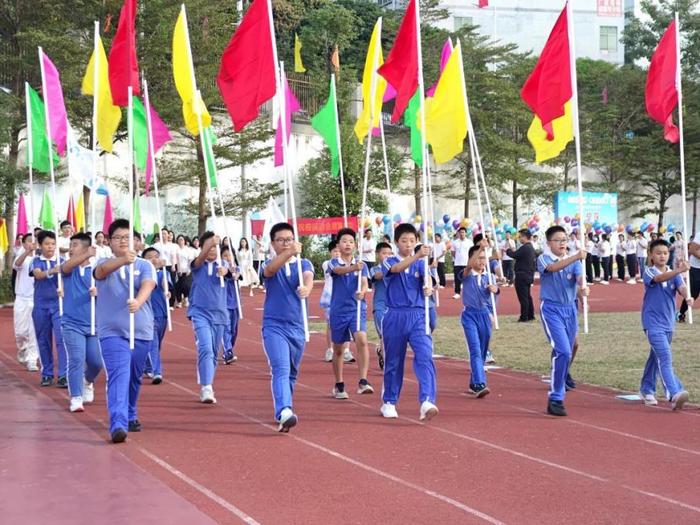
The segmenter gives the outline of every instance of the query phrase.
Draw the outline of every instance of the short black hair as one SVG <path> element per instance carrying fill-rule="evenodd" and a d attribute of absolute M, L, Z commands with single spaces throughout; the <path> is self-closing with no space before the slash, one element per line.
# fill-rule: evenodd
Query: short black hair
<path fill-rule="evenodd" d="M 95 237 L 96 237 L 101 234 L 104 236 L 105 235 L 103 231 L 98 231 L 95 233 Z"/>
<path fill-rule="evenodd" d="M 206 240 L 215 236 L 215 233 L 212 231 L 206 231 L 201 235 L 200 239 L 200 243 L 203 245 Z"/>
<path fill-rule="evenodd" d="M 343 237 L 341 236 L 347 235 L 351 236 L 355 241 L 356 237 L 356 233 L 353 229 L 345 227 L 346 228 L 341 228 L 338 232 L 336 236 L 336 240 L 339 241 Z M 366 229 L 365 232 L 367 231 Z"/>
<path fill-rule="evenodd" d="M 294 229 L 289 223 L 285 222 L 281 222 L 272 226 L 270 233 L 270 238 L 273 242 L 277 233 L 281 231 L 290 231 L 294 236 L 295 234 Z"/>
<path fill-rule="evenodd" d="M 327 247 L 329 252 L 333 251 L 337 246 L 337 242 L 336 240 L 332 240 L 328 243 Z"/>
<path fill-rule="evenodd" d="M 545 234 L 547 241 L 550 241 L 554 234 L 559 233 L 564 233 L 566 236 L 566 232 L 565 228 L 559 225 L 553 225 L 546 230 Z"/>
<path fill-rule="evenodd" d="M 61 229 L 65 226 L 72 226 L 72 223 L 70 221 L 66 220 L 65 220 L 60 223 L 60 227 Z"/>
<path fill-rule="evenodd" d="M 388 243 L 384 242 L 381 242 L 377 243 L 375 251 L 378 253 L 379 252 L 383 249 L 387 249 L 385 248 L 391 249 L 391 245 Z"/>
<path fill-rule="evenodd" d="M 223 256 L 224 253 L 230 251 L 230 246 L 228 245 L 222 245 L 220 248 L 220 254 Z"/>
<path fill-rule="evenodd" d="M 468 254 L 468 258 L 471 258 L 474 254 L 475 252 L 484 250 L 482 247 L 475 243 L 472 247 L 470 247 Z"/>
<path fill-rule="evenodd" d="M 438 238 L 436 237 L 442 238 L 442 235 L 440 233 L 436 233 L 435 232 L 434 237 Z"/>
<path fill-rule="evenodd" d="M 153 247 L 149 247 L 144 250 L 143 251 L 141 257 L 145 259 L 147 254 L 152 253 L 150 252 L 155 252 L 158 257 L 160 257 L 160 253 L 159 250 Z"/>
<path fill-rule="evenodd" d="M 401 236 L 405 234 L 413 234 L 418 239 L 418 233 L 416 229 L 412 224 L 408 223 L 402 223 L 395 228 L 394 235 L 394 239 L 397 243 Z"/>
<path fill-rule="evenodd" d="M 55 241 L 56 237 L 54 232 L 53 231 L 45 230 L 41 230 L 37 235 L 37 242 L 41 245 L 45 239 L 50 238 L 48 239 L 52 239 Z"/>
<path fill-rule="evenodd" d="M 130 230 L 130 222 L 126 219 L 115 219 L 110 225 L 108 229 L 108 234 L 110 238 L 114 235 L 115 231 L 119 229 L 123 229 Z"/>
<path fill-rule="evenodd" d="M 30 238 L 34 236 L 33 233 L 27 233 L 23 235 L 22 234 L 21 241 L 22 243 L 26 242 L 28 238 Z"/>
<path fill-rule="evenodd" d="M 70 241 L 77 240 L 82 242 L 84 246 L 88 247 L 92 245 L 92 240 L 89 234 L 85 233 L 79 233 L 75 234 L 70 237 Z"/>
<path fill-rule="evenodd" d="M 484 239 L 484 235 L 481 233 L 479 233 L 473 236 L 473 242 L 475 245 L 482 241 Z"/>
<path fill-rule="evenodd" d="M 518 230 L 519 235 L 521 235 L 525 237 L 526 239 L 530 239 L 532 238 L 532 234 L 529 229 L 525 228 Z"/>
<path fill-rule="evenodd" d="M 660 246 L 665 246 L 666 248 L 670 248 L 670 243 L 664 239 L 660 238 L 655 239 L 657 240 L 652 241 L 649 245 L 648 250 L 649 248 L 649 253 L 653 251 L 655 247 Z"/>
<path fill-rule="evenodd" d="M 462 226 L 460 226 L 457 230 L 457 232 L 461 231 L 465 231 L 466 234 L 466 228 Z"/>
<path fill-rule="evenodd" d="M 135 239 L 137 239 L 142 240 L 142 236 L 141 233 L 135 231 L 133 235 Z"/>

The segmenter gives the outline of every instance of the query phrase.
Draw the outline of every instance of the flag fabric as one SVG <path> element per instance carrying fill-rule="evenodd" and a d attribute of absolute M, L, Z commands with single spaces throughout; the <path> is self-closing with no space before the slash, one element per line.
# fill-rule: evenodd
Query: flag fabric
<path fill-rule="evenodd" d="M 42 57 L 44 77 L 43 81 L 45 90 L 44 98 L 49 117 L 50 131 L 51 139 L 55 144 L 59 155 L 62 156 L 66 153 L 67 129 L 67 116 L 59 73 L 55 66 L 46 54 L 42 52 Z"/>
<path fill-rule="evenodd" d="M 66 221 L 70 222 L 74 229 L 76 228 L 75 211 L 73 197 L 71 194 L 69 197 L 68 206 L 66 214 Z"/>
<path fill-rule="evenodd" d="M 71 126 L 68 126 L 68 138 L 67 142 L 68 148 L 67 156 L 68 162 L 69 178 L 73 183 L 92 187 L 90 182 L 93 177 L 94 166 L 93 161 L 93 151 L 82 146 L 78 143 L 75 132 Z"/>
<path fill-rule="evenodd" d="M 338 142 L 339 144 L 339 132 L 336 114 L 337 109 L 336 104 L 336 99 L 332 84 L 331 85 L 328 100 L 318 113 L 311 119 L 312 128 L 320 134 L 330 151 L 331 159 L 331 177 L 338 178 L 340 167 Z"/>
<path fill-rule="evenodd" d="M 134 96 L 133 103 L 133 134 L 134 162 L 138 170 L 145 170 L 148 156 L 148 135 L 146 111 L 140 99 Z"/>
<path fill-rule="evenodd" d="M 16 235 L 23 235 L 29 232 L 29 225 L 27 219 L 27 215 L 25 201 L 24 196 L 21 192 L 19 195 L 17 211 L 17 220 Z"/>
<path fill-rule="evenodd" d="M 172 140 L 172 138 L 167 127 L 154 108 L 151 103 L 149 107 L 151 126 L 151 137 L 154 143 L 148 142 L 148 157 L 146 166 L 145 189 L 146 196 L 150 195 L 150 185 L 152 177 L 152 159 L 166 143 Z"/>
<path fill-rule="evenodd" d="M 108 194 L 105 201 L 105 208 L 103 221 L 102 232 L 106 235 L 109 229 L 109 227 L 113 221 L 113 215 L 110 197 Z"/>
<path fill-rule="evenodd" d="M 363 107 L 354 128 L 355 134 L 361 144 L 371 127 L 375 128 L 379 126 L 379 120 L 381 117 L 382 102 L 387 85 L 386 80 L 376 73 L 377 68 L 381 66 L 384 62 L 381 46 L 381 20 L 378 20 L 375 24 L 370 40 L 366 56 L 362 82 L 362 89 Z M 371 87 L 373 77 L 375 77 L 375 92 L 374 97 L 372 100 Z M 374 111 L 374 118 L 372 118 L 371 111 L 372 107 Z"/>
<path fill-rule="evenodd" d="M 444 45 L 441 53 L 440 66 L 440 75 L 443 72 L 452 52 L 453 48 L 452 43 L 450 38 L 448 38 Z M 426 92 L 426 97 L 433 97 L 439 80 L 439 78 Z"/>
<path fill-rule="evenodd" d="M 109 54 L 109 61 L 108 74 L 112 98 L 114 105 L 125 107 L 128 103 L 128 87 L 131 86 L 133 95 L 138 95 L 140 91 L 139 74 L 136 50 L 136 41 L 135 24 L 137 9 L 137 0 L 124 0 L 120 15 L 116 33 Z"/>
<path fill-rule="evenodd" d="M 97 139 L 100 146 L 104 151 L 112 153 L 113 149 L 113 138 L 121 120 L 121 109 L 113 103 L 109 79 L 108 62 L 102 40 L 98 38 L 97 47 L 92 54 L 82 81 L 81 91 L 83 95 L 95 96 L 94 71 L 96 63 L 98 68 L 97 105 Z"/>
<path fill-rule="evenodd" d="M 461 49 L 459 42 L 450 55 L 435 89 L 434 96 L 425 100 L 425 133 L 426 141 L 431 147 L 435 161 L 439 164 L 447 162 L 463 151 L 463 145 L 467 132 L 467 110 L 465 100 L 465 86 L 463 80 L 463 67 Z"/>
<path fill-rule="evenodd" d="M 677 49 L 677 30 L 675 19 L 667 28 L 651 58 L 646 85 L 645 96 L 647 112 L 652 119 L 664 126 L 664 138 L 673 143 L 679 142 L 680 138 L 679 130 L 673 121 L 673 111 L 678 105 L 677 68 L 678 64 Z"/>
<path fill-rule="evenodd" d="M 269 26 L 273 16 L 269 12 L 269 0 L 254 0 L 246 12 L 241 22 L 223 53 L 217 79 L 217 84 L 234 126 L 236 132 L 240 131 L 251 121 L 258 117 L 259 106 L 275 96 L 277 79 L 275 71 L 277 66 L 274 61 L 273 44 L 273 27 Z"/>
<path fill-rule="evenodd" d="M 274 198 L 270 197 L 266 208 L 263 212 L 264 222 L 262 238 L 265 239 L 269 239 L 270 229 L 276 224 L 283 222 L 287 222 L 287 218 L 282 213 Z"/>
<path fill-rule="evenodd" d="M 297 73 L 306 73 L 306 68 L 304 67 L 301 55 L 302 44 L 297 34 L 295 32 L 294 55 L 294 71 Z"/>
<path fill-rule="evenodd" d="M 534 113 L 533 121 L 528 132 L 528 137 L 536 153 L 536 162 L 539 163 L 557 156 L 573 138 L 573 121 L 570 102 L 573 95 L 571 81 L 571 61 L 568 34 L 567 12 L 565 6 L 552 30 L 535 67 L 521 90 L 521 97 Z"/>
<path fill-rule="evenodd" d="M 211 127 L 206 127 L 203 132 L 204 144 L 205 151 L 203 154 L 207 167 L 209 175 L 209 181 L 211 189 L 214 189 L 218 187 L 218 181 L 216 164 L 212 146 L 217 143 L 217 137 L 211 129 Z"/>
<path fill-rule="evenodd" d="M 422 168 L 423 162 L 423 152 L 422 147 L 421 132 L 418 125 L 418 118 L 420 107 L 420 93 L 417 89 L 410 101 L 404 113 L 404 122 L 406 126 L 410 128 L 410 143 L 411 157 L 415 164 Z"/>
<path fill-rule="evenodd" d="M 289 86 L 287 79 L 285 75 L 284 81 L 285 91 L 285 122 L 286 142 L 288 145 L 291 134 L 292 118 L 292 114 L 298 112 L 301 108 L 300 103 Z M 282 140 L 282 135 L 281 116 L 280 114 L 275 134 L 274 157 L 274 166 L 282 166 L 284 163 L 284 152 Z"/>
<path fill-rule="evenodd" d="M 483 8 L 488 7 L 488 0 L 479 0 L 478 5 L 479 8 Z"/>
<path fill-rule="evenodd" d="M 75 210 L 75 228 L 78 232 L 82 231 L 86 231 L 85 211 L 84 198 L 84 193 L 82 187 L 81 188 Z"/>
<path fill-rule="evenodd" d="M 384 77 L 386 81 L 396 89 L 397 93 L 395 104 L 391 119 L 393 123 L 397 122 L 407 106 L 409 101 L 418 87 L 417 13 L 415 4 L 416 0 L 410 0 L 400 26 L 394 43 L 385 63 L 378 69 L 378 73 Z"/>
<path fill-rule="evenodd" d="M 134 195 L 133 206 L 133 220 L 134 224 L 133 226 L 134 230 L 138 233 L 142 233 L 143 231 L 141 222 L 140 205 L 140 197 L 138 192 Z"/>
<path fill-rule="evenodd" d="M 4 256 L 7 252 L 9 248 L 9 242 L 7 228 L 7 221 L 4 219 L 0 219 L 1 223 L 0 228 L 0 256 Z"/>
<path fill-rule="evenodd" d="M 55 214 L 54 213 L 53 204 L 49 196 L 47 188 L 44 189 L 41 209 L 40 211 L 39 224 L 43 230 L 55 230 L 56 228 Z"/>
<path fill-rule="evenodd" d="M 48 145 L 49 140 L 46 133 L 45 114 L 44 104 L 36 91 L 28 86 L 29 100 L 28 99 L 29 111 L 30 129 L 32 143 L 31 152 L 27 148 L 27 165 L 39 171 L 46 173 L 50 172 Z M 58 165 L 59 159 L 52 145 L 51 151 L 53 158 L 54 166 Z"/>
<path fill-rule="evenodd" d="M 172 48 L 172 63 L 175 85 L 182 102 L 183 116 L 187 130 L 194 136 L 198 136 L 199 130 L 197 112 L 201 112 L 202 127 L 205 128 L 211 125 L 211 117 L 201 97 L 197 97 L 196 88 L 194 81 L 194 72 L 189 43 L 189 36 L 185 8 L 183 4 L 174 28 Z"/>
<path fill-rule="evenodd" d="M 336 74 L 340 71 L 339 49 L 337 44 L 335 44 L 330 58 L 330 63 L 333 68 Z"/>

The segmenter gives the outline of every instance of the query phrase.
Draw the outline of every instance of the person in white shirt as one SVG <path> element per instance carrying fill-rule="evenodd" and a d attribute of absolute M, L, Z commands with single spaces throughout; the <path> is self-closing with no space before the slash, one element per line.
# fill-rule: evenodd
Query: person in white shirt
<path fill-rule="evenodd" d="M 264 289 L 263 281 L 260 277 L 261 268 L 263 263 L 266 259 L 267 246 L 262 239 L 262 236 L 258 234 L 253 236 L 253 267 L 256 272 L 258 276 L 259 288 Z"/>
<path fill-rule="evenodd" d="M 625 243 L 625 253 L 629 279 L 626 283 L 631 284 L 636 284 L 637 266 L 637 259 L 636 254 L 637 248 L 637 244 L 633 233 L 628 233 L 627 239 Z"/>
<path fill-rule="evenodd" d="M 195 258 L 199 255 L 201 251 L 199 238 L 198 237 L 194 237 L 191 242 L 191 247 L 193 251 Z"/>
<path fill-rule="evenodd" d="M 615 259 L 617 266 L 617 281 L 625 281 L 625 257 L 626 253 L 625 246 L 625 239 L 623 234 L 618 234 L 618 241 L 615 247 Z"/>
<path fill-rule="evenodd" d="M 101 230 L 95 234 L 95 242 L 96 254 L 95 259 L 98 260 L 105 258 L 111 258 L 113 255 L 111 249 L 107 243 L 105 243 L 105 235 Z"/>
<path fill-rule="evenodd" d="M 608 285 L 610 280 L 612 272 L 611 255 L 611 245 L 607 234 L 602 234 L 598 244 L 598 248 L 603 274 L 603 279 L 600 284 Z"/>
<path fill-rule="evenodd" d="M 242 237 L 239 242 L 238 252 L 238 260 L 240 267 L 242 279 L 241 286 L 250 286 L 249 296 L 253 296 L 253 289 L 260 284 L 257 272 L 254 268 L 252 259 L 253 255 L 252 251 L 249 246 L 246 238 Z"/>
<path fill-rule="evenodd" d="M 504 277 L 507 282 L 507 286 L 512 286 L 514 277 L 514 259 L 507 255 L 506 251 L 511 250 L 515 251 L 516 247 L 515 239 L 513 240 L 509 231 L 505 232 L 505 237 L 500 246 L 500 251 L 502 255 L 502 264 Z"/>
<path fill-rule="evenodd" d="M 191 264 L 196 257 L 194 250 L 189 245 L 189 239 L 183 235 L 177 235 L 177 241 L 178 249 L 176 257 L 177 279 L 174 285 L 175 303 L 175 307 L 179 308 L 188 306 L 189 295 L 192 282 L 191 268 Z"/>
<path fill-rule="evenodd" d="M 376 242 L 373 237 L 371 228 L 366 228 L 364 231 L 364 236 L 361 242 L 361 259 L 367 266 L 367 268 L 371 268 L 375 265 L 376 259 Z M 372 286 L 371 279 L 368 279 L 368 286 L 370 290 Z"/>
<path fill-rule="evenodd" d="M 442 240 L 442 236 L 439 232 L 434 234 L 435 241 L 432 246 L 433 258 L 436 266 L 438 277 L 438 284 L 440 288 L 444 288 L 446 284 L 445 268 L 446 243 Z"/>
<path fill-rule="evenodd" d="M 690 242 L 688 245 L 688 251 L 690 267 L 689 272 L 690 293 L 693 299 L 697 299 L 700 294 L 700 235 L 697 234 L 692 237 Z M 688 308 L 687 302 L 684 299 L 679 310 L 678 319 L 679 322 L 685 322 Z M 680 253 L 683 253 L 684 248 L 682 248 Z"/>
<path fill-rule="evenodd" d="M 57 246 L 59 250 L 61 256 L 65 255 L 68 253 L 70 246 L 70 237 L 74 234 L 72 224 L 67 220 L 60 223 L 60 235 L 57 239 Z"/>
<path fill-rule="evenodd" d="M 686 260 L 685 245 L 685 241 L 682 232 L 675 232 L 675 238 L 672 244 L 673 256 L 673 268 L 675 269 L 680 262 Z"/>
<path fill-rule="evenodd" d="M 469 250 L 473 244 L 466 236 L 466 228 L 460 227 L 457 232 L 457 238 L 453 240 L 451 250 L 454 268 L 454 292 L 453 299 L 459 299 L 461 290 L 461 276 L 465 267 L 466 267 L 469 259 Z"/>
<path fill-rule="evenodd" d="M 593 233 L 589 232 L 585 239 L 584 245 L 584 249 L 587 253 L 585 263 L 586 279 L 589 284 L 594 283 L 593 256 L 593 251 L 595 248 L 595 243 L 593 240 Z"/>
<path fill-rule="evenodd" d="M 177 268 L 177 245 L 172 242 L 173 237 L 171 232 L 165 228 L 163 228 L 157 242 L 152 246 L 158 250 L 160 257 L 165 263 L 165 268 L 169 275 L 174 287 L 177 280 L 176 266 Z M 172 309 L 175 303 L 175 295 L 171 294 L 169 305 Z"/>
<path fill-rule="evenodd" d="M 22 237 L 22 250 L 13 262 L 13 267 L 16 271 L 15 296 L 13 314 L 15 338 L 18 350 L 17 357 L 18 361 L 30 371 L 38 371 L 37 361 L 39 356 L 34 326 L 32 316 L 34 288 L 34 278 L 29 273 L 36 248 L 32 234 L 27 234 Z"/>
<path fill-rule="evenodd" d="M 578 238 L 578 232 L 573 230 L 570 234 L 567 244 L 568 255 L 572 255 L 577 252 L 581 250 L 581 244 Z"/>
<path fill-rule="evenodd" d="M 636 253 L 638 265 L 639 274 L 638 281 L 641 282 L 643 281 L 642 277 L 644 273 L 646 265 L 648 242 L 644 235 L 644 233 L 640 231 L 641 232 L 637 232 L 637 246 Z"/>

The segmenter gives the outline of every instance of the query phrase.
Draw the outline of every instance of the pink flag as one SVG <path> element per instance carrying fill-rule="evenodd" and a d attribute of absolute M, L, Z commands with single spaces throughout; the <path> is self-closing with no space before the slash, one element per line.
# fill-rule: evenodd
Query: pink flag
<path fill-rule="evenodd" d="M 71 196 L 70 194 L 66 216 L 66 221 L 70 222 L 74 229 L 76 228 L 76 217 L 74 203 L 72 194 Z"/>
<path fill-rule="evenodd" d="M 451 54 L 452 50 L 452 44 L 450 39 L 448 38 L 443 47 L 441 55 L 440 66 L 440 73 L 442 73 L 449 58 Z M 427 90 L 426 95 L 428 97 L 433 97 L 439 79 Z"/>
<path fill-rule="evenodd" d="M 149 139 L 148 148 L 148 155 L 146 168 L 145 185 L 145 194 L 148 196 L 150 192 L 150 185 L 152 174 L 152 161 L 153 155 L 161 149 L 165 143 L 169 142 L 172 138 L 167 127 L 157 113 L 152 104 L 149 108 L 152 129 L 151 131 L 153 143 L 152 146 Z"/>
<path fill-rule="evenodd" d="M 28 233 L 29 229 L 27 219 L 24 197 L 20 192 L 18 203 L 17 220 L 17 224 L 16 235 L 22 235 Z"/>
<path fill-rule="evenodd" d="M 292 118 L 292 113 L 298 112 L 301 108 L 300 104 L 290 88 L 285 76 L 285 111 L 286 141 L 288 145 L 291 132 Z M 284 165 L 282 138 L 281 116 L 280 116 L 275 136 L 274 161 L 275 167 Z"/>
<path fill-rule="evenodd" d="M 67 132 L 67 117 L 59 73 L 55 66 L 46 54 L 41 51 L 44 75 L 44 86 L 46 91 L 44 94 L 44 99 L 49 117 L 51 139 L 56 145 L 59 156 L 64 156 L 66 152 Z"/>
<path fill-rule="evenodd" d="M 109 195 L 106 196 L 104 218 L 103 222 L 102 231 L 106 236 L 113 219 L 112 208 L 110 199 Z"/>
<path fill-rule="evenodd" d="M 387 83 L 387 87 L 384 94 L 383 99 L 383 103 L 389 102 L 395 98 L 397 94 L 396 90 L 391 84 Z"/>

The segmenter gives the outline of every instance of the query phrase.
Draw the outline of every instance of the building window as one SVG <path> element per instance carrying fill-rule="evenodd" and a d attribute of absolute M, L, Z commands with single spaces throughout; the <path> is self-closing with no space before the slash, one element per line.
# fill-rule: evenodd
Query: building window
<path fill-rule="evenodd" d="M 606 53 L 616 53 L 618 49 L 618 38 L 617 34 L 618 28 L 615 26 L 600 26 L 600 51 Z"/>
<path fill-rule="evenodd" d="M 456 16 L 453 18 L 454 22 L 454 31 L 458 31 L 460 29 L 465 26 L 472 26 L 473 24 L 473 18 L 471 17 L 466 17 Z"/>

